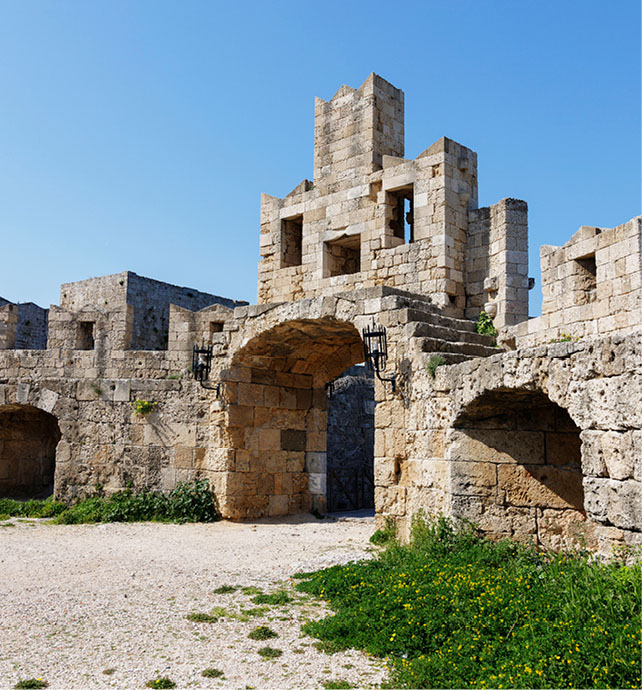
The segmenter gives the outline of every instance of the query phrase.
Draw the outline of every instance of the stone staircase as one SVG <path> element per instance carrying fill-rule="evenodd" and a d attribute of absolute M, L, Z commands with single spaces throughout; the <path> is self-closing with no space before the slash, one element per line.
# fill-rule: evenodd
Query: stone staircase
<path fill-rule="evenodd" d="M 446 364 L 454 364 L 478 357 L 487 357 L 504 351 L 497 347 L 493 337 L 476 333 L 476 326 L 474 321 L 444 316 L 436 306 L 418 296 L 404 295 L 395 295 L 384 298 L 387 308 L 395 308 L 395 320 L 404 325 L 404 334 L 411 347 L 415 352 L 423 354 L 426 365 L 432 355 L 439 355 L 444 359 Z"/>

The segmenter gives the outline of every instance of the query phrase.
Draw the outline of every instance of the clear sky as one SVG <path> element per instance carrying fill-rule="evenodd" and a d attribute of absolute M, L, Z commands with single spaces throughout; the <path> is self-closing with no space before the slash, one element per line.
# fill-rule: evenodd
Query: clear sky
<path fill-rule="evenodd" d="M 442 136 L 453 138 L 479 153 L 479 205 L 489 205 L 504 197 L 523 198 L 529 203 L 531 272 L 539 295 L 539 244 L 562 244 L 583 224 L 613 227 L 640 213 L 640 3 L 636 0 L 467 0 L 278 2 L 219 2 L 215 0 L 0 0 L 0 295 L 13 301 L 59 302 L 59 283 L 128 270 L 161 280 L 251 302 L 256 301 L 260 191 L 282 197 L 312 172 L 314 96 L 329 99 L 343 83 L 357 88 L 373 70 L 406 93 L 406 157 L 413 158 Z"/>

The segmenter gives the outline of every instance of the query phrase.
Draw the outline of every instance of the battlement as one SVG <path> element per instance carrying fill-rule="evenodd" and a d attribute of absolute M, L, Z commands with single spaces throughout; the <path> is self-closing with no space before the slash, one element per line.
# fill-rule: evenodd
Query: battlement
<path fill-rule="evenodd" d="M 528 289 L 527 204 L 508 200 L 486 209 L 478 209 L 477 156 L 474 151 L 444 136 L 413 160 L 404 159 L 404 93 L 373 73 L 358 90 L 343 85 L 329 102 L 317 98 L 315 112 L 314 181 L 304 180 L 283 199 L 262 195 L 258 303 L 265 303 L 309 298 L 341 291 L 385 285 L 400 288 L 428 298 L 449 316 L 475 318 L 484 306 L 494 313 L 498 325 L 514 324 L 528 317 Z"/>

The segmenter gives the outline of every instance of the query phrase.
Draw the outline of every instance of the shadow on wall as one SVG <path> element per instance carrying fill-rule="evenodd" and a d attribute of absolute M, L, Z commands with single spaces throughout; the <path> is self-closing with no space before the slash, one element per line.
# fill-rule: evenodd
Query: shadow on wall
<path fill-rule="evenodd" d="M 60 439 L 61 435 L 56 418 L 52 415 L 32 406 L 22 405 L 0 405 L 0 497 L 23 498 L 39 498 L 49 496 L 53 491 L 56 447 Z"/>

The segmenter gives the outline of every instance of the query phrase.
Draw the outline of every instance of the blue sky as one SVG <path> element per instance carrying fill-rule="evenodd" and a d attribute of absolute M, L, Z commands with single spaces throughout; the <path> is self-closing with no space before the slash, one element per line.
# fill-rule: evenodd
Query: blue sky
<path fill-rule="evenodd" d="M 511 196 L 529 202 L 531 273 L 539 283 L 539 244 L 562 244 L 583 224 L 613 227 L 640 213 L 640 6 L 636 0 L 539 0 L 424 0 L 420 2 L 224 2 L 192 0 L 0 0 L 0 236 L 2 240 L 0 295 L 13 301 L 59 302 L 59 284 L 124 270 L 238 299 L 256 300 L 260 191 L 282 197 L 312 172 L 314 96 L 329 99 L 343 82 L 357 88 L 372 70 L 406 92 L 406 157 L 414 157 L 443 135 L 458 141 L 478 152 L 480 206 Z M 539 313 L 539 298 L 534 298 L 531 313 Z"/>

